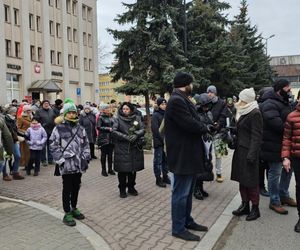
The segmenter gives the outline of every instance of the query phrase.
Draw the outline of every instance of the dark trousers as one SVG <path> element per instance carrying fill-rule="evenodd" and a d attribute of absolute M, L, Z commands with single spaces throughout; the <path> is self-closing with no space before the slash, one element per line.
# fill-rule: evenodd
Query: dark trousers
<path fill-rule="evenodd" d="M 154 148 L 154 156 L 153 161 L 154 173 L 156 178 L 160 177 L 162 174 L 162 176 L 166 176 L 168 173 L 167 160 L 166 155 L 164 151 L 163 147 L 156 147 L 158 148 Z"/>
<path fill-rule="evenodd" d="M 189 224 L 195 223 L 191 215 L 192 207 L 192 198 L 193 190 L 195 183 L 195 175 L 180 175 L 174 174 L 174 180 L 172 193 L 171 204 L 172 228 L 172 233 L 178 234 L 186 231 L 185 227 L 191 225 Z"/>
<path fill-rule="evenodd" d="M 108 162 L 108 169 L 109 171 L 112 170 L 112 166 L 113 150 L 113 144 L 108 144 L 101 147 L 101 165 L 103 170 L 106 170 L 106 158 Z"/>
<path fill-rule="evenodd" d="M 45 145 L 42 151 L 41 160 L 43 162 L 49 161 L 47 162 L 49 163 L 53 162 L 53 158 L 50 151 L 50 143 L 49 139 L 51 135 L 52 134 L 48 135 L 47 136 L 47 140 Z"/>
<path fill-rule="evenodd" d="M 94 143 L 89 143 L 90 149 L 90 155 L 92 159 L 93 157 L 94 159 L 95 155 Z"/>
<path fill-rule="evenodd" d="M 297 207 L 299 218 L 300 216 L 300 158 L 298 157 L 292 157 L 291 160 L 291 165 L 293 169 L 295 177 L 296 183 L 296 195 Z"/>
<path fill-rule="evenodd" d="M 260 160 L 259 167 L 259 187 L 262 188 L 260 189 L 265 188 L 265 173 L 268 180 L 268 175 L 269 167 L 268 163 L 266 161 Z"/>
<path fill-rule="evenodd" d="M 66 213 L 70 212 L 72 207 L 72 209 L 75 209 L 77 205 L 79 191 L 81 183 L 81 178 L 82 174 L 81 173 L 78 173 L 74 174 L 62 175 L 63 183 L 62 199 L 63 203 L 63 208 L 65 212 Z"/>
<path fill-rule="evenodd" d="M 127 186 L 129 189 L 134 187 L 136 183 L 135 184 L 136 176 L 136 172 L 118 172 L 118 177 L 119 183 L 118 188 L 119 186 L 120 191 L 124 191 Z"/>
<path fill-rule="evenodd" d="M 239 189 L 240 189 L 240 193 L 242 200 L 243 201 L 247 202 L 251 201 L 252 203 L 252 205 L 259 205 L 259 186 L 252 188 L 246 187 L 240 184 Z"/>
<path fill-rule="evenodd" d="M 31 150 L 30 148 L 30 157 L 27 169 L 25 170 L 30 173 L 30 171 L 33 167 L 33 163 L 34 165 L 35 163 L 34 172 L 37 173 L 40 171 L 40 164 L 41 160 L 42 150 Z"/>

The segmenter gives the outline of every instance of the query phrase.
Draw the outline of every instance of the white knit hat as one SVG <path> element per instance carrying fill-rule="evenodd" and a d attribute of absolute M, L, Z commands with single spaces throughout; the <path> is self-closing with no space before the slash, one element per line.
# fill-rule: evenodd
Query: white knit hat
<path fill-rule="evenodd" d="M 255 92 L 253 88 L 247 88 L 243 90 L 242 90 L 239 95 L 239 99 L 244 102 L 247 103 L 249 103 L 255 101 L 256 96 Z"/>

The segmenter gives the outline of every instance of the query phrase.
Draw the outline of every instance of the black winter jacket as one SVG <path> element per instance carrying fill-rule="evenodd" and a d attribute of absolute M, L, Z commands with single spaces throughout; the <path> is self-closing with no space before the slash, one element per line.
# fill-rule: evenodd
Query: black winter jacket
<path fill-rule="evenodd" d="M 159 132 L 159 128 L 161 124 L 164 117 L 165 111 L 158 109 L 159 110 L 155 110 L 152 116 L 151 125 L 152 134 L 153 138 L 153 142 L 154 148 L 163 147 L 164 145 L 164 140 L 160 133 Z"/>
<path fill-rule="evenodd" d="M 47 110 L 41 108 L 36 111 L 35 115 L 40 122 L 43 127 L 45 130 L 49 138 L 55 126 L 55 122 L 54 121 L 56 117 L 54 110 L 51 108 L 50 108 Z"/>
<path fill-rule="evenodd" d="M 79 118 L 79 123 L 85 128 L 89 142 L 90 143 L 95 143 L 96 139 L 96 119 L 95 115 L 91 112 L 87 114 L 88 113 L 82 112 Z"/>
<path fill-rule="evenodd" d="M 211 111 L 211 112 L 213 116 L 213 122 L 217 122 L 219 125 L 219 129 L 224 128 L 226 125 L 226 117 L 230 116 L 229 115 L 227 107 L 225 103 L 222 99 L 218 98 L 218 100 L 215 104 L 214 102 Z"/>
<path fill-rule="evenodd" d="M 118 114 L 114 122 L 113 127 L 113 131 L 112 133 L 115 151 L 114 154 L 114 170 L 118 172 L 132 172 L 139 171 L 144 169 L 144 158 L 143 149 L 137 145 L 139 140 L 144 136 L 145 132 L 143 123 L 141 121 L 141 117 L 134 114 L 128 117 L 124 116 L 119 108 Z M 131 143 L 129 141 L 129 133 L 130 135 L 129 129 L 133 127 L 135 120 L 138 124 L 134 133 L 139 137 L 135 142 Z"/>
<path fill-rule="evenodd" d="M 273 90 L 271 90 L 264 93 L 262 97 L 262 101 L 260 104 L 260 109 L 262 114 L 264 126 L 263 127 L 263 142 L 261 148 L 261 159 L 266 161 L 273 162 L 277 162 L 281 161 L 281 152 L 284 126 L 287 116 L 291 112 L 291 108 L 288 102 L 287 102 Z"/>
<path fill-rule="evenodd" d="M 171 172 L 180 175 L 192 175 L 204 172 L 204 148 L 202 138 L 201 136 L 208 131 L 206 125 L 201 121 L 196 109 L 192 102 L 188 98 L 185 93 L 178 90 L 174 90 L 169 100 L 165 115 L 165 137 L 167 152 L 168 165 Z"/>
<path fill-rule="evenodd" d="M 99 116 L 97 123 L 98 136 L 97 141 L 97 145 L 100 147 L 105 145 L 112 144 L 111 131 L 111 130 L 113 126 L 113 119 L 107 115 L 102 114 L 104 115 Z"/>

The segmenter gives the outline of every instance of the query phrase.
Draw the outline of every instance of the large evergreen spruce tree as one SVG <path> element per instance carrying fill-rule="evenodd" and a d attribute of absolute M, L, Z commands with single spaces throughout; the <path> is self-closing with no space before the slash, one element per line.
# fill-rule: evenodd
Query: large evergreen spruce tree
<path fill-rule="evenodd" d="M 230 37 L 235 46 L 243 46 L 244 62 L 244 69 L 246 73 L 240 76 L 240 79 L 243 83 L 243 87 L 253 87 L 257 90 L 263 87 L 268 86 L 272 83 L 273 72 L 269 63 L 270 59 L 268 55 L 265 54 L 265 46 L 261 34 L 258 34 L 257 26 L 252 26 L 248 17 L 248 6 L 246 0 L 242 0 L 241 2 L 239 15 L 236 16 L 233 22 L 231 29 Z"/>

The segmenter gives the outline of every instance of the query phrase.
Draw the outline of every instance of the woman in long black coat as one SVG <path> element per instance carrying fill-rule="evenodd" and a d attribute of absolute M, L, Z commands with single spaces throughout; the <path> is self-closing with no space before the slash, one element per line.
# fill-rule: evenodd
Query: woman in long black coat
<path fill-rule="evenodd" d="M 136 172 L 144 169 L 144 162 L 143 147 L 142 143 L 145 132 L 143 123 L 141 122 L 141 118 L 134 113 L 135 109 L 132 103 L 124 102 L 118 110 L 118 114 L 114 122 L 112 134 L 115 147 L 114 158 L 114 170 L 118 173 L 120 196 L 122 198 L 127 198 L 126 187 L 128 187 L 128 194 L 135 196 L 139 194 L 135 188 Z"/>
<path fill-rule="evenodd" d="M 237 137 L 236 148 L 233 156 L 232 165 L 231 179 L 240 183 L 240 192 L 242 200 L 241 206 L 236 210 L 232 212 L 235 216 L 248 215 L 246 218 L 247 221 L 254 220 L 260 217 L 259 206 L 259 157 L 260 147 L 262 139 L 263 123 L 262 117 L 255 99 L 255 93 L 253 88 L 245 89 L 239 95 L 240 100 L 239 105 L 239 118 L 237 124 Z M 251 201 L 252 205 L 251 213 L 250 211 L 249 202 Z"/>
<path fill-rule="evenodd" d="M 92 109 L 89 105 L 85 105 L 83 110 L 80 115 L 79 120 L 80 125 L 81 125 L 85 128 L 88 138 L 90 147 L 91 155 L 91 159 L 97 159 L 97 157 L 95 155 L 94 148 L 96 136 L 96 118 L 92 111 Z"/>

